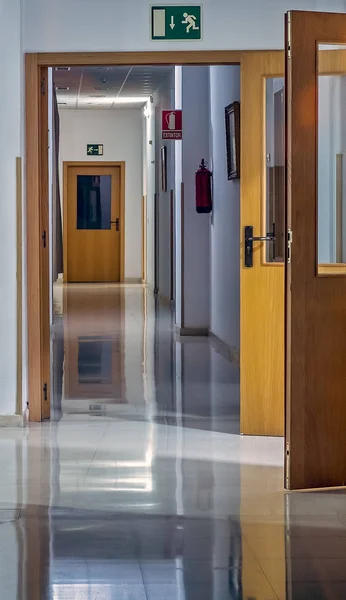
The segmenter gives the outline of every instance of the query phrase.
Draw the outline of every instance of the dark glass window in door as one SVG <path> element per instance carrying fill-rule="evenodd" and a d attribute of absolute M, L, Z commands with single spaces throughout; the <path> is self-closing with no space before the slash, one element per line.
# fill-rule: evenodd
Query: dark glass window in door
<path fill-rule="evenodd" d="M 98 176 L 90 175 L 77 175 L 77 230 L 104 230 L 111 229 L 111 175 L 102 175 Z"/>

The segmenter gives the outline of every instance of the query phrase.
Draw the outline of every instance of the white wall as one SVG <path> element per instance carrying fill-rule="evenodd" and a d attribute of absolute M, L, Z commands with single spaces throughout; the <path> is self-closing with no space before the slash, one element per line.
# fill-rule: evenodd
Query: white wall
<path fill-rule="evenodd" d="M 0 201 L 0 252 L 2 257 L 0 272 L 0 338 L 2 342 L 0 353 L 0 415 L 14 414 L 16 410 L 16 326 L 17 315 L 16 294 L 16 254 L 17 250 L 16 235 L 16 157 L 21 155 L 22 64 L 21 43 L 21 23 L 20 0 L 0 1 L 0 79 L 2 83 L 2 92 L 0 96 L 0 131 L 2 143 L 0 147 L 0 178 L 2 183 Z M 23 248 L 17 248 L 20 253 Z"/>
<path fill-rule="evenodd" d="M 213 173 L 213 212 L 211 230 L 211 320 L 210 325 L 211 331 L 228 345 L 233 348 L 239 349 L 240 345 L 240 188 L 240 180 L 228 180 L 227 169 L 224 108 L 232 102 L 240 100 L 240 67 L 234 66 L 216 66 L 210 68 L 210 110 L 211 132 L 210 138 L 211 166 Z"/>
<path fill-rule="evenodd" d="M 151 42 L 149 30 L 149 10 L 152 0 L 25 0 L 25 35 L 24 42 L 26 51 L 111 51 L 191 49 L 191 42 L 176 42 L 173 47 L 171 42 Z M 202 41 L 193 44 L 193 49 L 249 49 L 284 48 L 284 11 L 296 9 L 307 10 L 345 11 L 345 0 L 203 0 L 203 14 L 204 24 Z"/>
<path fill-rule="evenodd" d="M 149 287 L 154 291 L 155 283 L 155 193 L 155 111 L 152 102 L 148 101 L 146 108 L 145 124 L 144 157 L 144 168 L 145 174 L 144 178 L 145 184 L 146 206 L 146 281 Z"/>
<path fill-rule="evenodd" d="M 181 248 L 182 239 L 181 232 L 181 221 L 182 217 L 181 210 L 181 197 L 182 169 L 182 141 L 177 141 L 175 144 L 175 205 L 175 263 L 176 267 L 175 272 L 175 288 L 176 302 L 175 306 L 176 320 L 176 325 L 181 324 L 182 320 L 182 304 L 181 300 L 182 288 L 182 278 L 181 261 L 182 257 Z M 182 66 L 175 66 L 175 109 L 182 109 Z"/>
<path fill-rule="evenodd" d="M 209 329 L 210 319 L 210 242 L 209 215 L 196 213 L 195 188 L 195 174 L 198 169 L 202 159 L 209 156 L 209 68 L 201 66 L 188 66 L 182 68 L 182 96 L 183 118 L 182 163 L 182 180 L 184 184 L 184 309 L 184 319 L 183 324 L 177 320 L 177 326 L 189 329 Z"/>
<path fill-rule="evenodd" d="M 167 140 L 162 140 L 162 110 L 175 108 L 174 75 L 174 68 L 171 73 L 161 84 L 154 95 L 155 117 L 156 152 L 155 163 L 156 178 L 155 185 L 159 208 L 159 241 L 158 288 L 160 295 L 168 299 L 170 298 L 170 208 L 170 190 L 174 190 L 175 186 L 175 150 L 174 150 L 176 142 Z M 165 145 L 167 152 L 167 192 L 162 191 L 161 178 L 161 147 Z"/>
<path fill-rule="evenodd" d="M 142 112 L 138 109 L 120 109 L 108 110 L 86 109 L 76 110 L 62 109 L 60 113 L 60 162 L 67 161 L 126 161 L 125 212 L 125 279 L 141 279 L 142 273 Z M 104 157 L 88 157 L 86 153 L 87 143 L 97 143 L 104 144 Z"/>

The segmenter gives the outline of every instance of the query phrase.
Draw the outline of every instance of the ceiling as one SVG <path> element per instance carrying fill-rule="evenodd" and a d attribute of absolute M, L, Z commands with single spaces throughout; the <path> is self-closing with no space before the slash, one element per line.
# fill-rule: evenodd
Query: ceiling
<path fill-rule="evenodd" d="M 56 89 L 59 109 L 83 109 L 98 108 L 109 109 L 129 107 L 134 108 L 141 108 L 172 70 L 172 66 L 164 65 L 160 66 L 128 66 L 106 67 L 58 67 L 53 70 L 53 78 Z"/>

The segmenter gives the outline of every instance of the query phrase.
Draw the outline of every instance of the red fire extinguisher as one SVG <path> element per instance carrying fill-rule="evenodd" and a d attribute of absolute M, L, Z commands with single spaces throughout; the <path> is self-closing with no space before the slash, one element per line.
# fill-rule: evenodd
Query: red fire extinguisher
<path fill-rule="evenodd" d="M 207 168 L 204 159 L 202 159 L 199 169 L 196 173 L 196 207 L 197 213 L 210 213 L 212 210 L 212 183 L 211 185 L 212 174 Z"/>

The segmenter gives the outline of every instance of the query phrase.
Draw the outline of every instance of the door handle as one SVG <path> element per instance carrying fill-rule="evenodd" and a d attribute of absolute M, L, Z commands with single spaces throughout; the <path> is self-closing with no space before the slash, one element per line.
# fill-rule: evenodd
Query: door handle
<path fill-rule="evenodd" d="M 116 231 L 120 231 L 119 230 L 120 221 L 118 217 L 115 221 L 111 221 L 111 225 L 115 224 L 116 226 Z"/>
<path fill-rule="evenodd" d="M 245 234 L 245 248 L 244 263 L 246 268 L 253 268 L 253 242 L 258 241 L 275 242 L 275 232 L 270 232 L 265 236 L 261 236 L 257 237 L 253 236 L 253 226 L 245 226 L 244 230 Z"/>

